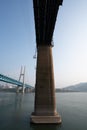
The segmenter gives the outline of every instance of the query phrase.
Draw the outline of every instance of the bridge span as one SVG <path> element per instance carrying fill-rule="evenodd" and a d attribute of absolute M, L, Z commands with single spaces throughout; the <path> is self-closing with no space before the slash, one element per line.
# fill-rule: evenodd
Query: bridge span
<path fill-rule="evenodd" d="M 27 88 L 32 89 L 33 87 L 25 83 L 25 85 L 24 83 L 19 81 L 20 80 L 16 80 L 14 79 L 9 77 L 2 74 L 0 74 L 0 81 L 12 84 L 17 86 L 17 92 L 21 86 L 22 89 L 24 85 L 24 88 L 24 89 Z M 23 90 L 23 91 L 24 91 L 24 90 Z"/>

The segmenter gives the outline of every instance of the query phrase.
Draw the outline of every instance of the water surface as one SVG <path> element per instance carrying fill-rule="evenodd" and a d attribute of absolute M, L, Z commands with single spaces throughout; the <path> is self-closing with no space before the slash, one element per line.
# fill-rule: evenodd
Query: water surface
<path fill-rule="evenodd" d="M 30 93 L 22 95 L 23 94 L 8 93 L 4 93 L 0 92 L 0 130 L 87 130 L 87 93 L 57 93 L 56 96 L 57 109 L 60 114 L 62 118 L 62 124 L 60 125 L 31 125 L 30 122 L 30 116 L 33 111 L 34 107 L 34 94 Z"/>

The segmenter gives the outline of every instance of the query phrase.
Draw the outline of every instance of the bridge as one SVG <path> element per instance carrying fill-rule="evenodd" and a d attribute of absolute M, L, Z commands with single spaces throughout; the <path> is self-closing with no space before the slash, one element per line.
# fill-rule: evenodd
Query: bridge
<path fill-rule="evenodd" d="M 53 34 L 55 26 L 57 16 L 60 4 L 61 6 L 63 1 L 64 0 L 33 0 L 34 14 L 35 25 L 36 37 L 37 56 L 37 60 L 36 75 L 35 93 L 35 100 L 34 107 L 34 111 L 31 116 L 31 122 L 34 123 L 38 124 L 39 123 L 43 123 L 47 124 L 49 123 L 58 124 L 62 122 L 60 115 L 57 113 L 56 108 L 55 93 L 54 76 L 53 64 L 52 53 L 53 42 L 52 44 L 53 36 Z"/>
<path fill-rule="evenodd" d="M 23 82 L 18 81 L 20 80 L 16 80 L 14 79 L 9 77 L 2 74 L 0 74 L 0 81 L 8 83 L 19 86 L 17 87 L 17 91 L 19 87 L 22 87 L 23 89 L 23 85 L 26 89 L 27 88 L 31 89 L 33 87 L 27 84 L 23 84 Z"/>

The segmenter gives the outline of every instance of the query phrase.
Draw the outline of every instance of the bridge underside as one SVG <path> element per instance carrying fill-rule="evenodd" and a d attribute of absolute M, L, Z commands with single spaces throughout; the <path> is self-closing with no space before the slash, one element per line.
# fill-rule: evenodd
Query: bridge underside
<path fill-rule="evenodd" d="M 59 5 L 62 5 L 62 1 L 64 0 L 33 0 L 34 8 L 34 14 L 35 22 L 36 38 L 37 46 L 42 45 L 51 45 L 52 43 L 53 32 L 54 30 L 56 19 L 59 7 Z"/>
<path fill-rule="evenodd" d="M 31 117 L 31 122 L 34 123 L 61 123 L 61 119 L 59 115 L 56 111 L 55 95 L 54 80 L 53 62 L 52 57 L 52 40 L 55 24 L 58 11 L 60 5 L 62 5 L 62 1 L 64 0 L 33 0 L 34 8 L 35 27 L 36 33 L 37 52 L 37 64 L 36 77 L 35 94 L 35 103 L 34 112 Z"/>

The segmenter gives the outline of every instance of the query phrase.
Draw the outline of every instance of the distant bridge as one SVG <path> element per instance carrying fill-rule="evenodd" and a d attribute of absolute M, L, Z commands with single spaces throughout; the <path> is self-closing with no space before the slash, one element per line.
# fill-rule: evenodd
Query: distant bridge
<path fill-rule="evenodd" d="M 0 74 L 0 81 L 12 84 L 16 85 L 20 87 L 23 87 L 23 83 L 19 81 L 9 77 L 2 74 Z M 26 88 L 31 88 L 33 87 L 27 84 L 24 84 L 25 88 L 28 87 Z"/>

